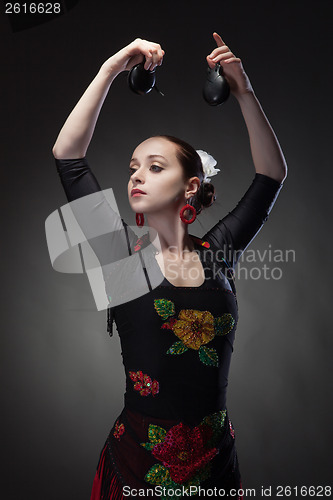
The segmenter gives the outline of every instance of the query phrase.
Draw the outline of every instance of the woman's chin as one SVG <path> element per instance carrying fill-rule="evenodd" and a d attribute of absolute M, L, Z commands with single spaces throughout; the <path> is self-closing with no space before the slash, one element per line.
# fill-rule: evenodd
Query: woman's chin
<path fill-rule="evenodd" d="M 143 205 L 145 204 L 135 203 L 130 203 L 130 206 L 133 211 L 137 213 L 145 213 L 146 209 L 145 211 L 146 207 Z"/>

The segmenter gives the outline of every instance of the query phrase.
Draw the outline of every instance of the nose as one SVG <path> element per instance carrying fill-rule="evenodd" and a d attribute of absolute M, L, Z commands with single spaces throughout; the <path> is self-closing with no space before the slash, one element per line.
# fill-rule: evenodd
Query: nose
<path fill-rule="evenodd" d="M 131 176 L 132 182 L 137 183 L 144 183 L 144 176 L 142 168 L 138 168 Z"/>

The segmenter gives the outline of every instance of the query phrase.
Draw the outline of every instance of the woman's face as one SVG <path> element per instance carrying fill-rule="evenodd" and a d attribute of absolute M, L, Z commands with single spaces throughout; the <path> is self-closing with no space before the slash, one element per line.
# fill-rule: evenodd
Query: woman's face
<path fill-rule="evenodd" d="M 128 184 L 128 193 L 130 205 L 133 210 L 138 213 L 152 213 L 156 214 L 167 209 L 175 210 L 179 205 L 183 206 L 185 199 L 185 189 L 188 184 L 184 179 L 183 169 L 176 156 L 177 146 L 173 143 L 163 138 L 154 137 L 146 140 L 140 144 L 134 151 L 130 164 L 130 178 Z M 142 193 L 134 191 L 139 189 Z"/>

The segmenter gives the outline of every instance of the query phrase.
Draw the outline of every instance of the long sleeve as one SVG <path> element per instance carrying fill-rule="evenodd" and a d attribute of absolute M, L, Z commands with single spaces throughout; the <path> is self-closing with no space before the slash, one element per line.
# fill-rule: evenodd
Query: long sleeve
<path fill-rule="evenodd" d="M 137 239 L 135 234 L 115 211 L 111 207 L 102 190 L 95 176 L 88 165 L 86 158 L 78 159 L 55 159 L 57 170 L 68 201 L 69 201 L 74 215 L 84 234 L 102 266 L 122 259 L 130 255 Z"/>
<path fill-rule="evenodd" d="M 234 268 L 242 254 L 260 230 L 267 220 L 283 184 L 266 175 L 256 173 L 252 183 L 244 195 L 235 208 L 222 219 L 209 231 L 202 238 L 211 243 L 219 249 L 223 249 L 225 257 L 231 267 Z"/>
<path fill-rule="evenodd" d="M 102 190 L 95 176 L 91 170 L 87 162 L 86 157 L 78 159 L 55 159 L 56 167 L 67 198 L 69 202 L 90 194 L 100 191 Z"/>
<path fill-rule="evenodd" d="M 74 221 L 84 235 L 72 236 L 71 245 L 77 245 L 81 241 L 87 241 L 98 259 L 100 266 L 96 266 L 95 260 L 85 251 L 84 269 L 87 273 L 94 295 L 98 310 L 108 307 L 109 312 L 113 307 L 138 298 L 160 284 L 164 278 L 154 257 L 151 243 L 140 252 L 137 249 L 138 236 L 123 220 L 117 212 L 117 206 L 111 189 L 102 191 L 85 158 L 78 159 L 56 159 L 56 166 L 70 206 L 68 219 L 74 216 Z M 103 284 L 100 280 L 100 267 L 103 275 Z"/>

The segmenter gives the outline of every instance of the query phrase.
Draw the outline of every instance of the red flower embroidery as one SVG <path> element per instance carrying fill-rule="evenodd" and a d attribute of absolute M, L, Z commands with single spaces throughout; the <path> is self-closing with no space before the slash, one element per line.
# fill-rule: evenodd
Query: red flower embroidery
<path fill-rule="evenodd" d="M 163 329 L 173 329 L 173 325 L 174 326 L 176 322 L 177 324 L 177 320 L 178 319 L 174 318 L 169 321 L 170 322 L 166 322 L 160 327 Z"/>
<path fill-rule="evenodd" d="M 143 242 L 142 238 L 138 238 L 136 244 L 134 248 L 135 253 L 136 252 L 140 250 L 143 243 Z"/>
<path fill-rule="evenodd" d="M 231 435 L 234 440 L 235 438 L 235 432 L 231 421 L 229 418 L 229 423 L 230 435 Z"/>
<path fill-rule="evenodd" d="M 129 374 L 131 379 L 134 383 L 134 390 L 139 391 L 141 396 L 147 396 L 151 393 L 154 397 L 159 391 L 159 384 L 157 380 L 152 380 L 151 377 L 141 371 L 133 372 L 135 371 L 130 371 Z"/>
<path fill-rule="evenodd" d="M 115 429 L 113 433 L 113 434 L 116 439 L 120 440 L 121 435 L 125 432 L 125 427 L 123 423 L 119 424 L 119 420 L 118 419 L 115 425 Z"/>
<path fill-rule="evenodd" d="M 209 425 L 203 424 L 192 429 L 182 423 L 180 423 L 169 430 L 166 435 L 164 442 L 155 445 L 151 453 L 168 468 L 172 480 L 177 483 L 185 483 L 198 473 L 218 452 L 218 448 L 207 448 L 207 443 L 212 437 L 212 429 Z"/>

